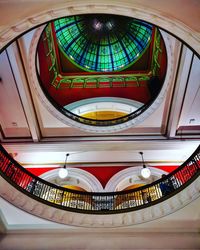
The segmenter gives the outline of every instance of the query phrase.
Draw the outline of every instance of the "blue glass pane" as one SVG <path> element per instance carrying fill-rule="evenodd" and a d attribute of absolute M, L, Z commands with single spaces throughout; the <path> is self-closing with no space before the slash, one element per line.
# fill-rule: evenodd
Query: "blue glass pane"
<path fill-rule="evenodd" d="M 57 40 L 60 47 L 67 57 L 75 64 L 87 70 L 98 72 L 105 72 L 120 71 L 134 63 L 146 49 L 151 41 L 152 31 L 152 25 L 132 18 L 112 15 L 82 15 L 78 16 L 75 16 L 63 18 L 55 21 L 54 23 Z"/>

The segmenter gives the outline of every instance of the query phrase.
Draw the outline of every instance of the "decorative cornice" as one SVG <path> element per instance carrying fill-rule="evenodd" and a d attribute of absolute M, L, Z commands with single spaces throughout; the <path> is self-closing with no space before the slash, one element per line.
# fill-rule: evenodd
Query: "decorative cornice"
<path fill-rule="evenodd" d="M 200 33 L 186 25 L 177 18 L 173 17 L 155 9 L 152 4 L 151 8 L 145 6 L 141 3 L 140 5 L 136 3 L 130 2 L 129 3 L 125 2 L 106 3 L 102 0 L 101 3 L 92 3 L 92 5 L 90 1 L 84 1 L 84 4 L 80 1 L 73 2 L 69 2 L 64 4 L 60 4 L 58 8 L 46 5 L 46 9 L 42 11 L 27 17 L 19 21 L 10 27 L 6 27 L 0 31 L 0 48 L 2 48 L 12 40 L 26 31 L 46 22 L 50 21 L 50 20 L 69 15 L 81 14 L 90 13 L 106 13 L 124 15 L 141 19 L 159 26 L 164 29 L 169 31 L 188 43 L 199 55 L 200 53 L 200 49 L 199 45 L 200 39 Z"/>
<path fill-rule="evenodd" d="M 44 204 L 32 199 L 19 191 L 12 186 L 5 180 L 0 176 L 0 196 L 17 207 L 29 213 L 42 218 L 59 223 L 69 225 L 84 227 L 101 227 L 105 228 L 124 227 L 143 223 L 157 219 L 163 217 L 172 213 L 178 210 L 187 205 L 200 196 L 200 177 L 199 177 L 187 187 L 180 192 L 168 199 L 162 202 L 147 208 L 142 209 L 131 212 L 118 214 L 114 214 L 98 215 L 75 213 L 62 210 Z"/>

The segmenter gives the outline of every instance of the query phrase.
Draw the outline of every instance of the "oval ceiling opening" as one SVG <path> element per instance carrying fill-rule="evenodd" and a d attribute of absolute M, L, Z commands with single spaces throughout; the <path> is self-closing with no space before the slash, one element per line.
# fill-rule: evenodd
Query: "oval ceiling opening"
<path fill-rule="evenodd" d="M 86 14 L 62 18 L 48 23 L 42 33 L 38 43 L 36 62 L 37 73 L 40 85 L 48 100 L 63 114 L 74 122 L 93 127 L 108 127 L 126 123 L 134 119 L 140 115 L 151 105 L 158 95 L 164 83 L 167 66 L 167 55 L 164 41 L 158 28 L 151 24 L 133 18 L 122 16 L 103 14 Z"/>

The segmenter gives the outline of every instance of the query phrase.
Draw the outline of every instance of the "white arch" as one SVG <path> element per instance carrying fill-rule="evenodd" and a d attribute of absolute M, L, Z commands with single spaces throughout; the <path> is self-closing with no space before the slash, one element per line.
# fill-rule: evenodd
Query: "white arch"
<path fill-rule="evenodd" d="M 134 100 L 130 100 L 125 98 L 113 97 L 99 97 L 95 98 L 90 98 L 74 102 L 63 107 L 66 109 L 78 115 L 82 115 L 88 113 L 98 111 L 112 110 L 113 111 L 123 112 L 127 114 L 131 113 L 135 111 L 143 105 L 144 103 L 139 102 Z"/>
<path fill-rule="evenodd" d="M 85 0 L 67 1 L 63 2 L 58 0 L 55 4 L 54 0 L 45 5 L 42 2 L 38 1 L 37 6 L 33 2 L 33 6 L 28 2 L 23 1 L 23 12 L 15 11 L 12 12 L 12 17 L 8 21 L 7 17 L 2 18 L 3 25 L 0 28 L 0 48 L 4 47 L 7 44 L 13 39 L 28 30 L 34 27 L 50 20 L 69 15 L 83 14 L 88 13 L 103 13 L 123 15 L 140 19 L 159 26 L 164 29 L 167 30 L 189 44 L 199 55 L 200 53 L 200 48 L 199 44 L 200 40 L 200 26 L 198 25 L 199 15 L 199 6 L 196 1 L 184 2 L 185 7 L 183 10 L 181 1 L 168 1 L 163 5 L 148 0 L 132 1 L 130 0 L 125 2 L 121 1 L 108 2 L 107 0 L 100 0 L 102 1 L 94 0 L 91 4 L 91 0 Z M 9 3 L 2 8 L 1 16 L 3 17 L 7 6 L 7 12 L 11 8 Z"/>
<path fill-rule="evenodd" d="M 162 174 L 167 174 L 167 172 L 160 169 L 154 167 L 150 167 L 151 171 L 151 178 L 147 179 L 143 179 L 141 176 L 140 171 L 141 173 L 142 166 L 135 166 L 133 167 L 127 168 L 117 173 L 110 179 L 106 185 L 105 190 L 107 192 L 121 191 L 122 190 L 134 184 L 146 184 L 156 180 L 154 179 L 158 179 L 161 178 Z"/>
<path fill-rule="evenodd" d="M 65 185 L 71 185 L 78 186 L 84 189 L 89 192 L 102 192 L 103 190 L 103 188 L 101 184 L 97 178 L 93 175 L 86 171 L 82 169 L 76 168 L 67 168 L 69 173 L 69 175 L 64 179 L 60 179 L 58 176 L 58 174 L 59 168 L 57 168 L 49 171 L 39 176 L 41 178 L 48 181 L 58 185 L 64 186 Z"/>

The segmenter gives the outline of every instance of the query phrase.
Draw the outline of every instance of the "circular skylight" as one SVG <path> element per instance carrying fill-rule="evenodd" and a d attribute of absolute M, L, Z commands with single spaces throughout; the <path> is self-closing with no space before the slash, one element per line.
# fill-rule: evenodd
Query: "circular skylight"
<path fill-rule="evenodd" d="M 165 77 L 167 66 L 167 56 L 165 47 L 165 43 L 158 28 L 146 22 L 129 17 L 104 14 L 86 14 L 61 18 L 47 24 L 40 37 L 37 48 L 37 74 L 41 89 L 49 101 L 61 114 L 61 120 L 76 127 L 97 132 L 102 131 L 104 132 L 129 127 L 142 120 L 143 114 L 153 103 L 161 91 L 163 93 L 162 87 Z M 135 103 L 141 104 L 135 108 Z"/>
<path fill-rule="evenodd" d="M 140 58 L 140 57 L 145 51 L 150 43 L 152 34 L 152 25 L 142 21 L 127 17 L 122 16 L 95 14 L 97 15 L 83 15 L 66 17 L 55 21 L 54 26 L 57 40 L 60 48 L 70 61 L 80 67 L 87 71 L 104 72 L 120 71 L 128 67 Z"/>

